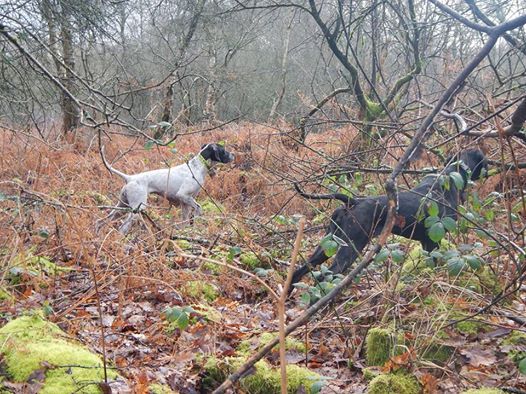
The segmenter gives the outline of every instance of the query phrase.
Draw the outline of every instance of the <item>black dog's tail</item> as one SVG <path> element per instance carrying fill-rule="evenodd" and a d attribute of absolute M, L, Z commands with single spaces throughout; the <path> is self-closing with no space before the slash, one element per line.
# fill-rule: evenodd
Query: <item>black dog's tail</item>
<path fill-rule="evenodd" d="M 300 189 L 298 183 L 294 182 L 294 186 L 297 192 L 303 197 L 309 199 L 321 200 L 330 199 L 336 199 L 343 202 L 348 206 L 356 205 L 357 200 L 351 197 L 341 193 L 323 194 L 311 194 L 307 193 Z"/>

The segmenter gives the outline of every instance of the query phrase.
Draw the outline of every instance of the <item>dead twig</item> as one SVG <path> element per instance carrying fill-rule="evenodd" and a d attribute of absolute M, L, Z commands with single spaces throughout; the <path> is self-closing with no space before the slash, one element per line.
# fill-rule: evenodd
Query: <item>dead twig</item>
<path fill-rule="evenodd" d="M 281 384 L 281 394 L 287 394 L 286 353 L 285 315 L 285 304 L 292 279 L 292 278 L 300 248 L 304 230 L 305 223 L 305 219 L 303 216 L 299 222 L 299 227 L 294 245 L 294 248 L 292 253 L 291 262 L 288 269 L 286 279 L 278 301 L 279 334 L 280 350 L 279 348 L 280 360 Z"/>

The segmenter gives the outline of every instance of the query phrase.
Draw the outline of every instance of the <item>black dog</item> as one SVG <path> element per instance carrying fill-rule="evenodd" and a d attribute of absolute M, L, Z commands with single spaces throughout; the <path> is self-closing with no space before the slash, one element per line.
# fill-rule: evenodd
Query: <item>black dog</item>
<path fill-rule="evenodd" d="M 453 172 L 458 172 L 463 178 L 463 188 L 457 188 L 454 181 L 450 181 L 448 187 L 441 186 L 436 175 L 428 175 L 413 189 L 398 194 L 398 217 L 392 233 L 410 239 L 420 241 L 424 250 L 431 251 L 439 245 L 429 238 L 424 222 L 425 218 L 428 214 L 425 208 L 425 201 L 435 201 L 439 208 L 438 217 L 449 217 L 456 219 L 456 208 L 463 199 L 463 193 L 469 179 L 476 180 L 480 178 L 482 170 L 487 168 L 487 162 L 483 153 L 479 150 L 468 150 L 449 160 L 448 164 L 443 173 L 447 176 Z M 304 193 L 295 185 L 297 191 L 304 197 L 314 199 L 338 199 L 346 204 L 334 210 L 326 235 L 332 234 L 345 242 L 348 246 L 341 246 L 336 255 L 330 270 L 335 274 L 344 272 L 356 259 L 370 240 L 381 232 L 387 216 L 387 196 L 359 198 L 354 198 L 338 193 L 322 195 L 313 195 Z M 292 283 L 296 283 L 314 267 L 321 264 L 329 258 L 320 244 L 306 263 L 294 272 Z"/>

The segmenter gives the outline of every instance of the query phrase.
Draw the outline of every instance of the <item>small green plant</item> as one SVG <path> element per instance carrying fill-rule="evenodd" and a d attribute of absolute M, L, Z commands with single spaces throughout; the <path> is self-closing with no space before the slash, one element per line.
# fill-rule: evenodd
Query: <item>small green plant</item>
<path fill-rule="evenodd" d="M 184 292 L 189 296 L 198 299 L 203 299 L 207 301 L 212 302 L 220 295 L 216 286 L 210 283 L 204 281 L 196 280 L 187 282 L 184 288 Z"/>
<path fill-rule="evenodd" d="M 293 285 L 297 288 L 306 290 L 300 295 L 300 302 L 305 306 L 311 305 L 327 294 L 330 290 L 343 280 L 343 274 L 333 274 L 326 266 L 321 266 L 320 270 L 312 272 L 311 274 L 315 281 L 315 284 L 311 286 L 301 282 Z"/>
<path fill-rule="evenodd" d="M 391 256 L 392 261 L 396 263 L 402 263 L 405 258 L 405 252 L 400 248 L 401 244 L 399 243 L 392 243 L 385 246 L 387 247 L 382 248 L 379 253 L 375 257 L 374 262 L 378 264 L 378 263 L 382 263 L 386 261 Z"/>
<path fill-rule="evenodd" d="M 164 314 L 165 318 L 170 324 L 170 328 L 176 328 L 183 331 L 193 322 L 192 314 L 196 314 L 193 308 L 189 306 L 184 307 L 168 307 L 164 310 Z"/>
<path fill-rule="evenodd" d="M 424 224 L 427 230 L 429 238 L 433 241 L 438 243 L 443 239 L 446 233 L 446 230 L 450 232 L 456 230 L 456 221 L 452 218 L 447 216 L 439 217 L 439 208 L 437 202 L 433 201 L 429 201 L 426 205 L 428 216 L 424 219 Z"/>
<path fill-rule="evenodd" d="M 338 251 L 340 247 L 344 247 L 349 245 L 345 241 L 338 237 L 334 234 L 330 233 L 325 236 L 320 242 L 320 246 L 324 252 L 325 255 L 330 258 L 335 255 Z"/>
<path fill-rule="evenodd" d="M 440 264 L 445 264 L 450 275 L 456 276 L 463 272 L 467 271 L 470 269 L 474 271 L 478 271 L 483 268 L 484 260 L 478 256 L 468 252 L 473 250 L 470 245 L 461 245 L 458 249 L 454 248 L 444 251 L 438 249 L 429 253 L 429 257 L 433 260 L 431 264 L 439 263 Z"/>

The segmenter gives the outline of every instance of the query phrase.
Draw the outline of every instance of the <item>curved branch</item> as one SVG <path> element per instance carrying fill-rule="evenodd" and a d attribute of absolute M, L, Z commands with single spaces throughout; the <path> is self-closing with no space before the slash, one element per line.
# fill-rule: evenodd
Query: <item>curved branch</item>
<path fill-rule="evenodd" d="M 330 93 L 325 97 L 306 115 L 300 119 L 299 123 L 299 127 L 301 132 L 300 137 L 300 141 L 304 143 L 306 136 L 306 132 L 305 127 L 307 120 L 322 108 L 329 100 L 342 93 L 350 92 L 352 90 L 349 88 L 339 88 Z"/>
<path fill-rule="evenodd" d="M 490 20 L 480 9 L 476 4 L 474 0 L 465 0 L 466 4 L 467 3 L 474 15 L 484 22 L 487 26 L 494 27 L 495 23 Z M 526 47 L 523 42 L 522 46 L 514 37 L 509 34 L 503 34 L 502 38 L 503 37 L 507 42 L 525 55 L 526 55 Z"/>
<path fill-rule="evenodd" d="M 345 55 L 338 46 L 334 34 L 330 32 L 329 28 L 327 26 L 322 20 L 318 9 L 317 9 L 315 0 L 309 0 L 310 10 L 309 12 L 322 31 L 323 35 L 324 35 L 331 50 L 349 73 L 351 77 L 351 82 L 353 91 L 363 111 L 366 111 L 368 104 L 365 95 L 358 78 L 358 70 L 349 61 Z"/>

